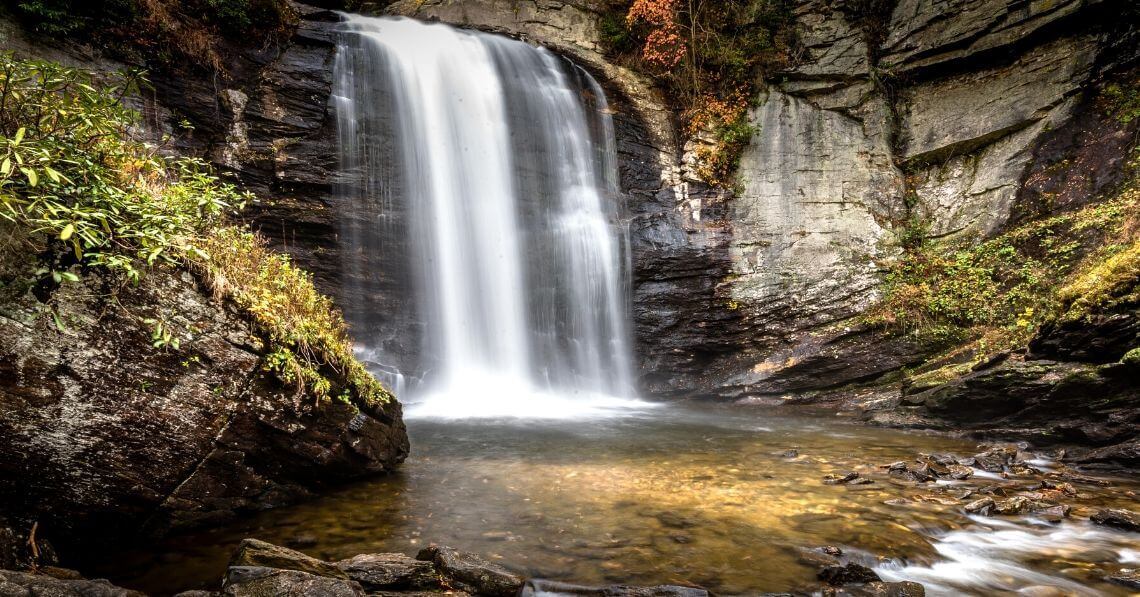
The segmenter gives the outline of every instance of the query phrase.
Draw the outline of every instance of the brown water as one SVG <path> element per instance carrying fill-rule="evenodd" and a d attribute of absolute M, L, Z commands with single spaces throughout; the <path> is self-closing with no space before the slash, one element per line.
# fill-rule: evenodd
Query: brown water
<path fill-rule="evenodd" d="M 977 443 L 940 436 L 863 427 L 832 418 L 793 417 L 705 406 L 697 408 L 660 407 L 638 415 L 587 421 L 505 422 L 411 421 L 413 453 L 398 475 L 348 487 L 313 502 L 252 517 L 226 528 L 177 537 L 93 564 L 87 572 L 107 575 L 122 584 L 161 594 L 189 588 L 217 588 L 229 555 L 243 536 L 298 546 L 308 554 L 331 560 L 379 550 L 413 553 L 431 541 L 482 554 L 530 576 L 587 583 L 694 584 L 725 594 L 813 590 L 815 568 L 800 564 L 796 548 L 836 544 L 889 579 L 922 581 L 932 594 L 991 594 L 1041 586 L 1058 587 L 1062 594 L 1129 594 L 1125 589 L 1101 581 L 1104 574 L 1140 565 L 1140 535 L 1095 528 L 1084 520 L 1095 506 L 1135 507 L 1137 482 L 1114 479 L 1112 486 L 1080 485 L 1073 518 L 1053 525 L 1027 517 L 971 518 L 955 497 L 971 487 L 998 483 L 1012 488 L 1029 485 L 1027 480 L 975 478 L 962 483 L 914 485 L 889 478 L 880 465 L 926 453 L 974 454 Z M 856 471 L 876 481 L 868 485 L 838 486 L 822 484 L 823 475 Z"/>

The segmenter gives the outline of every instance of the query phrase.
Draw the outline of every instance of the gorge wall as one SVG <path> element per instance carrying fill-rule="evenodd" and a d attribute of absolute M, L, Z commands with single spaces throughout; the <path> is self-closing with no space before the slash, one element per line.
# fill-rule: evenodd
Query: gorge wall
<path fill-rule="evenodd" d="M 633 309 L 641 386 L 655 396 L 786 396 L 870 379 L 922 361 L 930 350 L 917 340 L 863 324 L 860 315 L 882 295 L 883 263 L 898 254 L 901 235 L 917 220 L 933 238 L 967 240 L 986 238 L 1021 220 L 1081 206 L 1118 181 L 1138 126 L 1098 116 L 1093 89 L 1137 63 L 1135 24 L 1112 16 L 1127 3 L 1077 1 L 1046 3 L 900 0 L 892 5 L 805 0 L 794 4 L 800 52 L 790 69 L 770 77 L 750 114 L 756 131 L 741 160 L 739 196 L 730 199 L 693 175 L 692 149 L 678 132 L 678 117 L 650 80 L 607 59 L 598 28 L 599 8 L 587 2 L 398 1 L 384 11 L 508 34 L 546 45 L 588 68 L 606 88 L 614 118 L 633 252 Z M 350 312 L 360 304 L 372 314 L 364 334 L 401 328 L 382 340 L 390 352 L 415 356 L 421 341 L 413 310 L 401 304 L 407 274 L 394 267 L 344 268 L 338 237 L 347 226 L 370 225 L 369 215 L 337 199 L 336 122 L 330 103 L 337 13 L 299 3 L 300 24 L 288 39 L 254 49 L 235 47 L 228 54 L 227 77 L 158 76 L 144 107 L 153 129 L 175 133 L 181 151 L 202 153 L 257 193 L 260 202 L 247 212 L 253 224 L 316 276 L 317 282 Z M 369 259 L 388 264 L 401 261 L 400 255 L 376 254 Z M 353 284 L 365 270 L 378 284 Z"/>
<path fill-rule="evenodd" d="M 1049 3 L 905 0 L 889 5 L 804 0 L 794 5 L 801 54 L 790 69 L 770 78 L 750 115 L 757 130 L 741 161 L 739 196 L 729 199 L 693 175 L 691 150 L 677 132 L 677 117 L 648 79 L 607 60 L 598 29 L 598 8 L 587 2 L 397 1 L 384 11 L 508 34 L 548 46 L 591 70 L 611 95 L 634 254 L 633 306 L 642 387 L 655 395 L 779 396 L 863 381 L 923 360 L 927 349 L 915 340 L 864 325 L 858 317 L 881 296 L 882 262 L 896 254 L 906 227 L 919 220 L 933 238 L 984 239 L 1016 221 L 1081 204 L 1117 181 L 1135 134 L 1135 125 L 1112 125 L 1095 116 L 1090 89 L 1136 62 L 1136 27 L 1112 16 L 1124 3 L 1075 1 Z M 372 271 L 385 279 L 372 296 L 353 296 L 337 251 L 338 216 L 355 212 L 335 199 L 334 125 L 328 102 L 336 13 L 300 4 L 301 26 L 285 45 L 237 53 L 223 89 L 208 81 L 159 81 L 158 100 L 195 127 L 188 141 L 255 188 L 264 199 L 255 211 L 256 225 L 316 274 L 327 292 L 342 295 L 344 305 L 367 304 L 373 312 L 400 318 L 398 270 Z M 408 354 L 416 351 L 414 333 L 386 340 Z M 1082 168 L 1056 166 L 1079 157 Z"/>

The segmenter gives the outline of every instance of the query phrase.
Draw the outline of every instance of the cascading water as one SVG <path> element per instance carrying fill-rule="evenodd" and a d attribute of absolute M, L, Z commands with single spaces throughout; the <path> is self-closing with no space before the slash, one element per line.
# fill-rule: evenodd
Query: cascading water
<path fill-rule="evenodd" d="M 628 252 L 622 231 L 612 125 L 603 91 L 585 71 L 548 51 L 515 40 L 404 19 L 346 16 L 336 57 L 334 95 L 344 179 L 341 195 L 351 207 L 344 229 L 348 278 L 365 286 L 377 279 L 371 272 L 407 261 L 415 312 L 392 337 L 415 330 L 409 319 L 421 324 L 424 343 L 418 365 L 423 381 L 413 390 L 411 416 L 573 416 L 633 403 L 626 300 Z M 367 319 L 370 304 L 348 309 L 353 320 Z M 373 360 L 399 360 L 388 348 Z M 356 288 L 354 296 L 369 296 L 369 290 Z"/>

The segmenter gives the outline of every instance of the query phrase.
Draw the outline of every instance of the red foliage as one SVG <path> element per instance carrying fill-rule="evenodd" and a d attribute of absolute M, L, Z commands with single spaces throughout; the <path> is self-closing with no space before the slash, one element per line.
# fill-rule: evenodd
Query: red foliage
<path fill-rule="evenodd" d="M 642 51 L 642 57 L 652 65 L 664 68 L 671 68 L 679 64 L 686 54 L 687 46 L 680 34 L 680 29 L 677 22 L 677 0 L 635 0 L 627 13 L 626 21 L 629 26 L 642 22 L 653 28 L 647 36 Z"/>

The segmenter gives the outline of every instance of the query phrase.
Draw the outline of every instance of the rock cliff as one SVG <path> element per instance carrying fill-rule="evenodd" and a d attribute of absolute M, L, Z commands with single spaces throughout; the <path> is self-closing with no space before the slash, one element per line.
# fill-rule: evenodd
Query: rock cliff
<path fill-rule="evenodd" d="M 92 271 L 78 283 L 69 283 L 50 291 L 21 282 L 27 275 L 11 266 L 20 259 L 5 254 L 3 305 L 0 315 L 0 442 L 0 500 L 9 519 L 22 525 L 38 521 L 40 532 L 66 547 L 72 542 L 109 541 L 143 530 L 157 532 L 224 521 L 238 514 L 293 502 L 335 482 L 392 470 L 407 455 L 408 445 L 398 402 L 372 407 L 335 401 L 315 402 L 309 396 L 285 389 L 262 369 L 263 340 L 235 310 L 214 300 L 189 273 L 155 270 L 135 288 Z M 194 335 L 177 350 L 154 349 L 148 320 L 160 320 Z"/>
<path fill-rule="evenodd" d="M 881 296 L 882 263 L 896 255 L 901 239 L 916 222 L 933 238 L 970 240 L 989 237 L 1018 220 L 1080 205 L 1117 180 L 1134 137 L 1097 121 L 1087 91 L 1137 61 L 1135 24 L 1110 16 L 1126 2 L 1063 1 L 1047 3 L 907 0 L 859 3 L 801 0 L 793 3 L 798 50 L 791 67 L 770 77 L 750 114 L 756 132 L 740 163 L 738 196 L 731 199 L 695 179 L 675 114 L 650 80 L 608 60 L 598 27 L 600 6 L 590 2 L 483 0 L 457 2 L 408 0 L 385 4 L 383 11 L 515 35 L 567 55 L 592 72 L 607 90 L 615 115 L 622 189 L 626 195 L 633 252 L 633 303 L 641 386 L 654 395 L 773 396 L 831 388 L 870 379 L 922 361 L 929 352 L 920 343 L 864 325 L 858 317 Z M 399 302 L 408 279 L 396 268 L 367 268 L 370 284 L 359 283 L 365 269 L 345 267 L 338 238 L 369 215 L 339 198 L 331 74 L 338 14 L 299 3 L 300 25 L 288 41 L 258 49 L 233 48 L 226 81 L 181 76 L 157 79 L 155 119 L 186 120 L 193 128 L 183 149 L 204 153 L 257 191 L 262 200 L 253 212 L 254 224 L 315 274 L 324 291 L 339 296 L 351 316 L 353 305 L 369 305 L 370 317 L 356 319 L 361 334 L 416 326 L 414 314 Z M 393 352 L 414 355 L 420 345 L 412 333 L 380 339 Z M 1077 158 L 1081 167 L 1057 166 Z"/>

